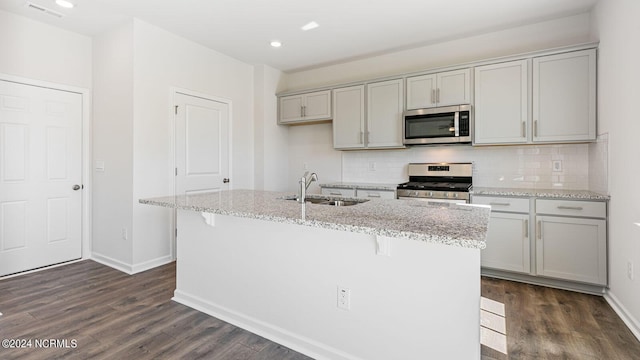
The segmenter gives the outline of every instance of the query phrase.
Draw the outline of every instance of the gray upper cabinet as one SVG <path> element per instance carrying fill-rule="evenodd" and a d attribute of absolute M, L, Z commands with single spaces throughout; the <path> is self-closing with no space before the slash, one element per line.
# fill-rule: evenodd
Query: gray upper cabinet
<path fill-rule="evenodd" d="M 533 142 L 552 142 L 593 141 L 596 137 L 596 49 L 584 50 L 533 58 Z"/>
<path fill-rule="evenodd" d="M 584 50 L 537 57 L 529 59 L 479 66 L 475 68 L 474 111 L 475 116 L 474 135 L 474 145 L 550 143 L 582 142 L 596 140 L 596 49 Z"/>
<path fill-rule="evenodd" d="M 342 88 L 334 89 L 333 94 L 333 111 L 334 115 L 333 124 L 333 132 L 334 148 L 339 149 L 361 149 L 365 147 L 365 85 L 358 85 Z"/>
<path fill-rule="evenodd" d="M 366 139 L 368 148 L 394 148 L 403 147 L 402 125 L 403 117 L 402 118 L 404 96 L 403 92 L 404 84 L 403 79 L 398 79 L 387 81 L 367 84 L 367 134 Z"/>
<path fill-rule="evenodd" d="M 331 90 L 326 90 L 302 94 L 280 97 L 279 102 L 279 124 L 286 124 L 306 122 L 326 120 L 331 120 Z"/>
<path fill-rule="evenodd" d="M 480 62 L 466 68 L 430 73 L 416 74 L 345 84 L 328 89 L 279 96 L 278 111 L 278 124 L 311 123 L 333 119 L 334 149 L 364 149 L 402 148 L 402 111 L 463 104 L 473 104 L 474 122 L 472 129 L 473 145 L 504 145 L 587 142 L 596 140 L 596 49 L 590 45 L 547 51 Z"/>
<path fill-rule="evenodd" d="M 463 69 L 439 73 L 417 76 L 407 78 L 407 101 L 406 106 L 407 110 L 471 103 L 471 69 Z"/>
<path fill-rule="evenodd" d="M 343 150 L 360 149 L 402 148 L 402 118 L 404 95 L 403 91 L 404 85 L 403 78 L 335 89 L 333 95 L 333 112 L 334 116 L 333 123 L 334 148 Z"/>
<path fill-rule="evenodd" d="M 475 67 L 475 108 L 474 144 L 515 144 L 526 143 L 530 136 L 529 105 L 529 60 L 521 60 Z"/>

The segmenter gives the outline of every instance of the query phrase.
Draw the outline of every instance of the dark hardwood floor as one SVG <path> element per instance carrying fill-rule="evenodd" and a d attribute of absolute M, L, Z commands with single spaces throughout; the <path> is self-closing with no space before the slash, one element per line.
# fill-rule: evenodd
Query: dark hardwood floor
<path fill-rule="evenodd" d="M 11 349 L 0 348 L 0 359 L 52 359 L 56 358 L 83 359 L 228 359 L 265 360 L 269 359 L 300 360 L 309 358 L 249 332 L 170 300 L 175 288 L 175 263 L 130 276 L 92 261 L 83 261 L 64 266 L 0 281 L 0 310 L 4 315 L 0 317 L 0 339 L 53 339 L 68 340 L 67 348 L 58 349 L 46 348 L 35 348 L 34 341 L 31 348 Z M 77 340 L 77 347 L 73 347 L 72 339 Z"/>
<path fill-rule="evenodd" d="M 482 345 L 482 359 L 568 359 L 591 360 L 640 360 L 640 343 L 608 304 L 602 297 L 490 278 L 482 278 L 482 296 L 505 304 L 507 347 L 507 354 L 503 354 Z"/>
<path fill-rule="evenodd" d="M 263 338 L 170 300 L 175 286 L 175 263 L 131 276 L 91 261 L 84 261 L 0 281 L 0 335 L 0 339 L 32 339 L 31 348 L 11 349 L 0 347 L 0 359 L 171 359 L 296 360 L 309 358 Z M 482 359 L 640 359 L 640 344 L 603 299 L 599 297 L 493 279 L 482 278 L 482 296 L 505 303 L 507 332 L 507 356 L 482 345 Z M 36 348 L 35 340 L 49 339 L 62 340 L 58 348 Z"/>

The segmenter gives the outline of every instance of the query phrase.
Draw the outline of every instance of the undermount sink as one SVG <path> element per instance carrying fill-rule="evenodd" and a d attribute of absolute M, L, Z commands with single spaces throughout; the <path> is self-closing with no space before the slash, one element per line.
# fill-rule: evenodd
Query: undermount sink
<path fill-rule="evenodd" d="M 344 199 L 325 197 L 307 197 L 304 202 L 315 204 L 334 206 L 352 206 L 358 204 L 369 201 L 366 199 L 357 200 L 355 199 Z M 297 196 L 293 195 L 291 196 L 285 197 L 285 200 L 297 200 Z"/>

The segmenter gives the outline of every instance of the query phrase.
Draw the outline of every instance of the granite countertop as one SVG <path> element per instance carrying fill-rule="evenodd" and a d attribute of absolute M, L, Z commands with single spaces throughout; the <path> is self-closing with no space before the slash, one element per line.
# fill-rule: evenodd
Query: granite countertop
<path fill-rule="evenodd" d="M 284 200 L 292 193 L 246 190 L 232 190 L 221 192 L 186 196 L 140 199 L 139 203 L 202 212 L 243 217 L 329 229 L 408 239 L 471 248 L 484 249 L 490 214 L 490 207 L 448 203 L 433 203 L 417 200 L 376 199 L 352 206 L 338 207 L 326 205 L 306 203 L 306 219 L 301 219 L 301 205 L 293 200 Z M 309 195 L 309 198 L 322 196 Z"/>
<path fill-rule="evenodd" d="M 318 184 L 322 188 L 332 188 L 355 189 L 379 190 L 396 191 L 398 184 L 389 184 L 367 183 L 363 183 L 341 182 L 332 183 Z"/>
<path fill-rule="evenodd" d="M 471 192 L 472 195 L 503 196 L 509 196 L 532 197 L 557 199 L 576 200 L 585 200 L 606 201 L 610 199 L 611 196 L 585 190 L 570 190 L 548 189 L 530 189 L 508 188 L 478 187 L 474 186 Z"/>

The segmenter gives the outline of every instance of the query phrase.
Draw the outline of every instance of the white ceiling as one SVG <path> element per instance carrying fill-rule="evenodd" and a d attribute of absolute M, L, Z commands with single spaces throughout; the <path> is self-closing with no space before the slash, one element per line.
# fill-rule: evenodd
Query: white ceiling
<path fill-rule="evenodd" d="M 460 37 L 586 12 L 590 10 L 598 0 L 320 0 L 97 0 L 72 0 L 77 6 L 73 9 L 62 9 L 51 0 L 28 0 L 65 15 L 61 19 L 24 6 L 27 0 L 0 0 L 0 9 L 15 13 L 79 33 L 92 36 L 135 17 L 250 64 L 265 64 L 284 71 L 295 71 L 438 42 Z M 300 28 L 312 20 L 321 25 L 316 29 L 304 32 Z M 269 44 L 273 39 L 283 42 L 282 48 L 272 48 Z"/>

